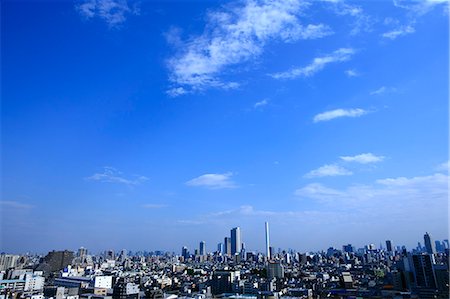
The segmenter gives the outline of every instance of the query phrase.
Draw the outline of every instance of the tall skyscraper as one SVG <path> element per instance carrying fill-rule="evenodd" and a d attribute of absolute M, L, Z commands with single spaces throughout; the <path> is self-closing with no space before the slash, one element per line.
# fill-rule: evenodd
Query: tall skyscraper
<path fill-rule="evenodd" d="M 80 247 L 78 250 L 77 256 L 81 258 L 82 258 L 86 257 L 87 253 L 87 249 L 83 247 Z"/>
<path fill-rule="evenodd" d="M 391 240 L 386 240 L 386 249 L 388 252 L 392 252 L 393 250 L 391 249 L 393 249 Z"/>
<path fill-rule="evenodd" d="M 424 235 L 424 239 L 426 251 L 429 254 L 435 254 L 436 252 L 435 245 L 433 241 L 432 240 L 431 236 L 428 232 Z"/>
<path fill-rule="evenodd" d="M 224 252 L 226 255 L 230 255 L 231 253 L 231 238 L 227 237 L 225 237 L 224 240 Z"/>
<path fill-rule="evenodd" d="M 241 252 L 241 243 L 242 245 L 241 238 L 241 234 L 240 227 L 236 227 L 231 230 L 231 254 L 234 255 Z"/>
<path fill-rule="evenodd" d="M 267 260 L 270 260 L 270 247 L 269 230 L 269 226 L 268 222 L 265 222 L 265 230 L 266 252 Z"/>
<path fill-rule="evenodd" d="M 200 242 L 199 250 L 199 254 L 202 255 L 206 255 L 206 243 L 203 241 Z"/>
<path fill-rule="evenodd" d="M 224 254 L 224 248 L 223 243 L 218 243 L 217 248 L 217 252 L 221 254 Z"/>
<path fill-rule="evenodd" d="M 183 248 L 182 246 L 182 250 L 181 255 L 185 258 L 183 259 L 187 259 L 189 255 L 188 249 L 185 245 Z"/>
<path fill-rule="evenodd" d="M 412 257 L 412 261 L 414 273 L 416 284 L 419 287 L 436 288 L 436 278 L 433 267 L 433 262 L 432 255 L 428 254 L 413 254 Z"/>

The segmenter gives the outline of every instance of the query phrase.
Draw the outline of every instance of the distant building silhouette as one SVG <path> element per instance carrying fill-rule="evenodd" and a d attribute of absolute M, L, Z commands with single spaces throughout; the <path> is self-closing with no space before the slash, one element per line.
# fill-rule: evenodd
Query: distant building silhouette
<path fill-rule="evenodd" d="M 231 254 L 234 255 L 241 252 L 241 245 L 242 243 L 241 238 L 241 234 L 240 227 L 236 227 L 231 230 Z"/>
<path fill-rule="evenodd" d="M 424 240 L 426 252 L 429 254 L 435 254 L 436 252 L 435 245 L 433 241 L 432 240 L 431 235 L 427 232 L 424 236 Z"/>

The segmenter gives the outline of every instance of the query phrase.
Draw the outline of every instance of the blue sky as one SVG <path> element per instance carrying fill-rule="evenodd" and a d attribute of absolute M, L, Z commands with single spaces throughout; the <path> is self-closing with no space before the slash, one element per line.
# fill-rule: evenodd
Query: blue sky
<path fill-rule="evenodd" d="M 178 250 L 184 245 L 194 249 L 202 239 L 212 251 L 233 226 L 240 226 L 247 249 L 263 250 L 264 221 L 270 221 L 273 246 L 308 251 L 351 243 L 357 247 L 390 239 L 397 245 L 415 246 L 427 230 L 436 240 L 448 237 L 448 4 L 444 1 L 305 1 L 301 0 L 257 1 L 166 1 L 86 0 L 78 1 L 2 1 L 2 134 L 1 251 L 20 252 L 85 247 L 95 252 L 102 249 Z"/>

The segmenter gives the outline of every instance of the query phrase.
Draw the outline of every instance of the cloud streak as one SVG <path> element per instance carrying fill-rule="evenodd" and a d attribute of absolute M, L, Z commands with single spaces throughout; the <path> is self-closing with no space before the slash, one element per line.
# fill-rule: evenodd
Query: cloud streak
<path fill-rule="evenodd" d="M 414 33 L 415 33 L 415 28 L 410 25 L 405 25 L 407 26 L 401 26 L 390 31 L 383 33 L 381 36 L 386 39 L 394 40 L 398 38 L 399 37 Z"/>
<path fill-rule="evenodd" d="M 385 157 L 383 156 L 377 156 L 371 153 L 364 153 L 362 154 L 361 154 L 353 156 L 341 156 L 340 159 L 347 162 L 354 162 L 358 163 L 363 164 L 375 163 L 383 161 Z"/>
<path fill-rule="evenodd" d="M 115 183 L 122 184 L 130 186 L 133 186 L 138 185 L 148 180 L 148 178 L 144 176 L 136 176 L 133 178 L 124 178 L 123 173 L 112 167 L 104 167 L 102 173 L 96 173 L 93 175 L 84 179 L 91 181 L 96 181 L 106 183 Z"/>
<path fill-rule="evenodd" d="M 314 58 L 312 62 L 306 66 L 302 67 L 297 67 L 292 69 L 288 71 L 271 74 L 269 75 L 276 79 L 294 79 L 300 77 L 309 77 L 324 69 L 328 64 L 347 61 L 351 59 L 355 52 L 355 50 L 351 48 L 341 48 L 331 53 L 323 56 Z"/>
<path fill-rule="evenodd" d="M 0 201 L 0 206 L 1 206 L 5 208 L 22 209 L 32 209 L 34 206 L 27 204 L 15 201 Z"/>
<path fill-rule="evenodd" d="M 234 3 L 221 10 L 211 11 L 207 17 L 207 22 L 203 34 L 190 39 L 180 45 L 180 38 L 170 38 L 177 41 L 176 46 L 179 51 L 176 55 L 168 60 L 168 66 L 170 73 L 169 79 L 173 86 L 167 92 L 170 96 L 175 96 L 206 89 L 211 87 L 228 89 L 240 86 L 237 82 L 224 82 L 221 77 L 228 67 L 249 61 L 261 55 L 267 42 L 274 41 L 289 43 L 297 40 L 316 39 L 332 34 L 331 28 L 323 24 L 314 24 L 302 25 L 298 17 L 307 6 L 306 2 L 298 0 L 260 1 L 246 0 L 242 6 Z"/>
<path fill-rule="evenodd" d="M 233 174 L 230 172 L 220 174 L 205 174 L 190 180 L 185 183 L 187 186 L 198 187 L 203 187 L 209 189 L 227 189 L 236 188 L 237 186 L 231 178 Z"/>
<path fill-rule="evenodd" d="M 363 109 L 357 108 L 353 108 L 355 109 L 337 109 L 323 112 L 318 114 L 314 116 L 313 121 L 314 123 L 333 120 L 333 119 L 345 117 L 349 117 L 353 118 L 362 116 L 369 113 L 369 111 Z"/>

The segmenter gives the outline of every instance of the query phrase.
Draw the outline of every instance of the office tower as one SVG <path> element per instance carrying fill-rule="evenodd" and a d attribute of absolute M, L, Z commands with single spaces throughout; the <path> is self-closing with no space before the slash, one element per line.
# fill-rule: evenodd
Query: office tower
<path fill-rule="evenodd" d="M 227 237 L 225 237 L 224 240 L 224 250 L 226 255 L 230 255 L 231 253 L 231 238 Z"/>
<path fill-rule="evenodd" d="M 424 235 L 424 239 L 426 251 L 429 254 L 435 254 L 436 252 L 435 245 L 433 241 L 432 243 L 432 239 L 428 232 Z"/>
<path fill-rule="evenodd" d="M 183 258 L 186 259 L 190 256 L 189 255 L 188 248 L 185 246 L 183 246 L 182 249 L 181 256 L 185 257 Z"/>
<path fill-rule="evenodd" d="M 212 276 L 211 283 L 212 294 L 216 295 L 219 294 L 228 293 L 232 293 L 232 284 L 237 280 L 239 280 L 240 274 L 239 276 L 239 271 L 215 271 Z"/>
<path fill-rule="evenodd" d="M 241 252 L 241 243 L 242 245 L 241 238 L 241 234 L 240 227 L 236 227 L 231 230 L 231 254 L 234 255 Z"/>
<path fill-rule="evenodd" d="M 201 241 L 199 247 L 199 254 L 203 256 L 204 255 L 206 255 L 206 243 L 203 241 Z"/>
<path fill-rule="evenodd" d="M 14 268 L 16 266 L 18 259 L 19 261 L 20 256 L 18 255 L 0 254 L 0 271 L 2 271 L 6 270 L 10 268 Z"/>
<path fill-rule="evenodd" d="M 412 262 L 414 273 L 416 284 L 419 287 L 429 288 L 436 289 L 436 279 L 433 267 L 433 260 L 431 254 L 413 254 L 412 257 Z"/>
<path fill-rule="evenodd" d="M 391 249 L 393 249 L 391 240 L 386 240 L 386 249 L 388 252 L 392 252 L 393 250 Z"/>
<path fill-rule="evenodd" d="M 35 270 L 42 271 L 55 272 L 61 270 L 65 268 L 72 263 L 72 262 L 74 258 L 74 253 L 71 251 L 63 250 L 65 251 L 52 251 L 47 254 L 42 261 Z"/>
<path fill-rule="evenodd" d="M 218 243 L 217 248 L 217 252 L 220 254 L 224 254 L 224 248 L 223 243 Z"/>
<path fill-rule="evenodd" d="M 353 251 L 353 246 L 350 244 L 345 245 L 343 247 L 343 251 L 348 253 L 352 253 L 354 250 Z"/>
<path fill-rule="evenodd" d="M 270 243 L 269 230 L 269 226 L 268 222 L 265 222 L 265 232 L 266 250 L 266 254 L 267 260 L 270 260 L 271 257 L 270 252 Z"/>
<path fill-rule="evenodd" d="M 87 253 L 87 249 L 83 247 L 81 247 L 78 249 L 77 256 L 78 257 L 82 258 L 86 257 Z"/>
<path fill-rule="evenodd" d="M 133 283 L 127 282 L 123 280 L 119 280 L 119 281 L 113 288 L 113 293 L 112 298 L 115 299 L 139 299 L 139 291 L 140 293 L 139 285 Z"/>
<path fill-rule="evenodd" d="M 115 260 L 115 254 L 113 250 L 109 250 L 105 252 L 105 259 L 108 260 Z"/>
<path fill-rule="evenodd" d="M 443 244 L 445 243 L 441 243 L 441 241 L 436 240 L 435 242 L 435 246 L 436 252 L 442 252 L 444 251 L 444 247 Z"/>
<path fill-rule="evenodd" d="M 269 262 L 267 266 L 267 276 L 269 279 L 276 278 L 284 278 L 284 268 L 280 261 L 275 261 L 277 262 Z"/>

